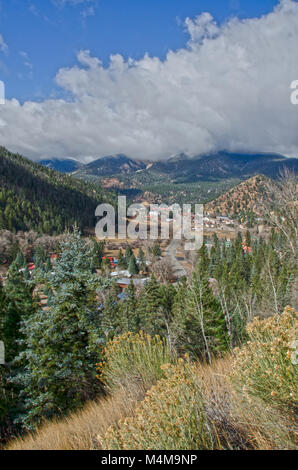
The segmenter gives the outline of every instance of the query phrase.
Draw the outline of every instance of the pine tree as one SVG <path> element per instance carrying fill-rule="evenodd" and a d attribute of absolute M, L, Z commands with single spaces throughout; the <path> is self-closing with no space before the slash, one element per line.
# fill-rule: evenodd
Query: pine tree
<path fill-rule="evenodd" d="M 128 269 L 128 270 L 131 275 L 135 275 L 139 273 L 139 268 L 137 264 L 136 259 L 134 255 L 132 255 L 129 262 Z"/>
<path fill-rule="evenodd" d="M 9 268 L 8 275 L 4 291 L 4 301 L 1 326 L 2 337 L 5 344 L 6 354 L 6 361 L 10 362 L 18 355 L 22 348 L 18 342 L 22 338 L 21 329 L 21 322 L 33 315 L 37 309 L 37 300 L 33 296 L 34 285 L 26 280 L 14 262 Z"/>
<path fill-rule="evenodd" d="M 93 264 L 95 269 L 97 269 L 101 267 L 102 262 L 102 258 L 104 255 L 105 242 L 103 241 L 98 242 L 95 238 L 93 241 Z"/>
<path fill-rule="evenodd" d="M 160 257 L 162 254 L 160 246 L 158 243 L 155 243 L 153 247 L 152 252 L 155 257 Z"/>
<path fill-rule="evenodd" d="M 174 303 L 173 310 L 174 317 L 171 327 L 172 336 L 176 347 L 180 352 L 186 352 L 195 358 L 201 358 L 211 362 L 213 355 L 227 350 L 228 346 L 228 337 L 227 328 L 223 312 L 219 302 L 214 296 L 208 284 L 208 280 L 195 273 L 192 278 L 189 284 L 184 283 L 178 290 L 177 296 Z"/>
<path fill-rule="evenodd" d="M 210 261 L 209 260 L 208 251 L 204 242 L 203 244 L 199 251 L 198 252 L 198 260 L 196 268 L 201 274 L 203 276 L 207 276 L 209 269 L 209 265 Z"/>
<path fill-rule="evenodd" d="M 19 266 L 19 269 L 23 267 L 25 262 L 25 260 L 21 252 L 19 251 L 15 260 L 15 263 L 18 268 Z"/>
<path fill-rule="evenodd" d="M 52 268 L 52 266 L 50 258 L 47 258 L 45 266 L 45 272 L 47 273 L 51 272 Z"/>
<path fill-rule="evenodd" d="M 118 322 L 120 333 L 131 332 L 135 334 L 139 331 L 140 327 L 140 322 L 139 313 L 137 309 L 137 303 L 136 290 L 132 281 L 131 281 L 128 288 L 125 291 L 125 298 L 119 303 L 118 310 Z"/>
<path fill-rule="evenodd" d="M 126 247 L 125 254 L 125 263 L 127 267 L 129 264 L 129 262 L 131 258 L 132 255 L 133 257 L 133 251 L 131 247 L 129 246 L 131 245 L 127 245 Z"/>
<path fill-rule="evenodd" d="M 96 377 L 95 365 L 99 358 L 103 339 L 100 333 L 100 320 L 96 308 L 96 290 L 104 287 L 108 284 L 91 273 L 90 266 L 90 259 L 93 250 L 80 238 L 79 232 L 76 228 L 61 245 L 62 254 L 53 267 L 53 272 L 44 274 L 42 281 L 52 292 L 51 309 L 38 310 L 35 314 L 25 321 L 21 330 L 24 337 L 25 351 L 20 356 L 20 360 L 27 361 L 25 373 L 18 376 L 18 382 L 24 389 L 26 413 L 22 417 L 23 424 L 28 427 L 39 421 L 44 417 L 49 418 L 55 415 L 64 413 L 81 405 L 88 399 L 94 398 L 99 391 L 99 383 Z"/>
<path fill-rule="evenodd" d="M 123 254 L 122 250 L 120 249 L 118 257 L 118 266 L 122 268 L 127 268 L 126 260 L 124 255 Z"/>
<path fill-rule="evenodd" d="M 15 432 L 20 431 L 13 422 L 20 410 L 20 406 L 19 397 L 21 390 L 13 381 L 18 370 L 22 367 L 21 363 L 15 360 L 16 356 L 22 351 L 22 346 L 20 342 L 22 339 L 21 325 L 22 321 L 34 314 L 37 309 L 38 305 L 32 293 L 33 287 L 21 274 L 17 265 L 14 262 L 10 267 L 6 284 L 4 289 L 0 284 L 0 340 L 4 342 L 5 348 L 5 357 L 6 365 L 0 367 L 0 441 L 9 437 Z"/>
<path fill-rule="evenodd" d="M 145 253 L 144 252 L 140 246 L 138 253 L 138 259 L 139 265 L 141 270 L 144 271 L 146 267 Z"/>
<path fill-rule="evenodd" d="M 163 336 L 167 335 L 167 316 L 168 312 L 166 312 L 164 294 L 160 285 L 154 277 L 148 282 L 147 282 L 138 299 L 137 309 L 140 320 L 140 329 L 153 336 L 157 334 Z"/>
<path fill-rule="evenodd" d="M 101 326 L 103 334 L 106 340 L 112 339 L 115 335 L 120 334 L 120 330 L 118 318 L 118 301 L 119 303 L 118 295 L 120 292 L 120 290 L 116 284 L 114 283 L 111 287 L 107 296 L 104 303 L 104 307 L 101 314 Z"/>
<path fill-rule="evenodd" d="M 249 230 L 247 230 L 246 233 L 245 238 L 245 242 L 248 247 L 251 247 L 252 240 L 251 239 L 251 235 Z"/>

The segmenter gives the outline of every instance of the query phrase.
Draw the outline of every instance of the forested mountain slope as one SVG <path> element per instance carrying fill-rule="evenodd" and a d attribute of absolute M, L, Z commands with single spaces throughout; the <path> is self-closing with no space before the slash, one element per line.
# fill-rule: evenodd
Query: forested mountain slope
<path fill-rule="evenodd" d="M 103 192 L 100 184 L 92 185 L 42 166 L 27 159 L 18 154 L 14 154 L 0 146 L 0 229 L 7 229 L 13 231 L 24 230 L 33 230 L 50 234 L 59 233 L 76 223 L 82 229 L 94 227 L 95 221 L 94 215 L 96 206 L 103 201 L 114 202 L 111 193 Z"/>
<path fill-rule="evenodd" d="M 205 210 L 210 214 L 218 214 L 235 217 L 251 213 L 259 216 L 263 216 L 262 209 L 263 211 L 265 201 L 268 201 L 269 195 L 266 185 L 269 180 L 268 178 L 262 175 L 257 175 L 245 180 L 214 200 L 206 204 Z M 271 184 L 274 185 L 274 180 L 271 180 Z"/>

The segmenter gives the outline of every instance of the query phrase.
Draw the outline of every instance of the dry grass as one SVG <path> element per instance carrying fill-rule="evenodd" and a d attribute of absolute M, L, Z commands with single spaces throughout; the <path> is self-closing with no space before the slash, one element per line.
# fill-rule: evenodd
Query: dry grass
<path fill-rule="evenodd" d="M 205 449 L 252 450 L 295 449 L 297 444 L 294 431 L 294 425 L 291 415 L 279 412 L 254 396 L 252 400 L 235 391 L 229 378 L 232 364 L 232 356 L 216 361 L 211 365 L 180 363 L 176 366 L 168 366 L 168 372 L 167 377 L 159 381 L 146 395 L 145 399 L 138 405 L 134 414 L 122 419 L 115 425 L 110 427 L 105 435 L 101 435 L 101 440 L 105 449 L 131 450 L 133 449 L 154 450 Z"/>
<path fill-rule="evenodd" d="M 256 397 L 247 396 L 235 389 L 230 379 L 233 357 L 229 356 L 224 359 L 213 362 L 212 366 L 197 363 L 197 370 L 202 382 L 202 392 L 206 406 L 206 411 L 209 421 L 214 427 L 222 447 L 226 449 L 252 449 L 259 450 L 288 449 L 295 449 L 297 445 L 297 434 L 295 434 L 295 424 L 291 413 L 281 412 Z"/>
<path fill-rule="evenodd" d="M 141 399 L 137 390 L 135 390 L 134 396 L 128 396 L 126 391 L 120 390 L 108 398 L 103 398 L 96 402 L 90 402 L 81 410 L 63 419 L 45 423 L 34 433 L 25 435 L 23 438 L 19 438 L 12 441 L 6 446 L 6 450 L 88 450 L 101 449 L 100 444 L 96 437 L 99 433 L 104 434 L 110 425 L 114 425 L 118 422 L 120 418 L 133 414 L 136 404 L 136 399 Z"/>
<path fill-rule="evenodd" d="M 251 400 L 234 390 L 229 379 L 233 358 L 230 356 L 225 359 L 214 361 L 212 365 L 196 364 L 196 373 L 199 380 L 201 393 L 204 398 L 206 416 L 210 425 L 214 432 L 213 436 L 214 448 L 229 449 L 261 449 L 265 450 L 280 449 L 294 449 L 296 445 L 293 428 L 294 424 L 289 416 L 282 414 L 255 397 Z M 121 426 L 126 418 L 138 419 L 138 409 L 144 397 L 143 387 L 130 389 L 130 394 L 124 389 L 116 391 L 112 396 L 87 404 L 85 408 L 63 419 L 46 423 L 34 433 L 12 441 L 7 445 L 6 449 L 11 450 L 91 450 L 111 447 L 103 437 L 107 435 L 109 428 L 119 429 L 119 421 Z M 156 433 L 156 449 L 160 448 L 160 436 Z M 130 448 L 134 448 L 133 442 Z M 168 420 L 168 415 L 164 418 Z"/>
<path fill-rule="evenodd" d="M 297 318 L 293 309 L 287 308 L 281 316 L 262 321 L 256 320 L 247 328 L 251 340 L 242 348 L 222 359 L 214 360 L 212 364 L 190 363 L 188 358 L 171 361 L 168 345 L 156 337 L 152 339 L 142 333 L 135 335 L 124 335 L 107 344 L 104 362 L 98 365 L 100 374 L 111 392 L 110 396 L 88 404 L 84 409 L 62 419 L 46 423 L 35 432 L 8 443 L 7 450 L 71 450 L 116 449 L 172 450 L 185 449 L 237 449 L 258 450 L 294 449 L 298 446 L 295 422 L 296 401 L 294 395 L 297 383 L 297 373 L 293 371 L 297 364 L 297 351 L 290 348 L 296 335 Z"/>

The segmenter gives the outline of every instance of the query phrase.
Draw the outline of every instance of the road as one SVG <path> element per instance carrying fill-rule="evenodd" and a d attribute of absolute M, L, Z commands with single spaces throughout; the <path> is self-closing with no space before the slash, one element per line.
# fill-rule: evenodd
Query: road
<path fill-rule="evenodd" d="M 176 254 L 177 250 L 181 245 L 181 241 L 179 240 L 172 240 L 168 247 L 165 251 L 164 254 L 166 258 L 170 261 L 172 268 L 174 276 L 178 278 L 179 279 L 183 277 L 183 276 L 187 276 L 187 273 L 185 269 L 181 263 L 177 258 Z"/>

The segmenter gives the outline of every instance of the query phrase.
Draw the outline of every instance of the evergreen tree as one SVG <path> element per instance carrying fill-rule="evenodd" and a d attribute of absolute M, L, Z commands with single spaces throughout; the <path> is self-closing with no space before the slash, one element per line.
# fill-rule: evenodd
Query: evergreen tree
<path fill-rule="evenodd" d="M 155 257 L 159 257 L 163 254 L 162 253 L 159 243 L 155 243 L 152 249 L 152 253 Z"/>
<path fill-rule="evenodd" d="M 51 272 L 52 268 L 52 266 L 50 258 L 47 258 L 47 260 L 45 266 L 45 272 L 47 273 Z"/>
<path fill-rule="evenodd" d="M 123 254 L 122 250 L 120 249 L 118 257 L 118 266 L 122 268 L 127 268 L 126 259 L 124 255 Z"/>
<path fill-rule="evenodd" d="M 167 335 L 167 318 L 168 314 L 165 302 L 164 294 L 160 285 L 154 277 L 148 282 L 147 282 L 138 299 L 137 309 L 140 320 L 140 329 L 153 336 L 157 334 L 163 336 Z"/>
<path fill-rule="evenodd" d="M 175 345 L 179 352 L 186 352 L 195 358 L 201 358 L 210 362 L 214 354 L 224 352 L 228 347 L 228 333 L 224 315 L 219 302 L 214 296 L 208 284 L 208 280 L 195 272 L 188 286 L 185 282 L 179 287 L 173 308 L 173 322 L 171 326 L 172 335 Z"/>
<path fill-rule="evenodd" d="M 251 237 L 250 231 L 248 229 L 246 232 L 245 238 L 245 242 L 248 247 L 251 247 L 252 242 Z"/>
<path fill-rule="evenodd" d="M 98 242 L 95 238 L 93 241 L 93 264 L 95 269 L 97 269 L 101 267 L 102 262 L 102 258 L 104 255 L 105 242 L 103 241 Z"/>
<path fill-rule="evenodd" d="M 124 300 L 119 303 L 118 310 L 118 321 L 119 329 L 120 333 L 131 332 L 135 334 L 139 331 L 140 327 L 139 328 L 140 322 L 139 313 L 137 309 L 137 301 L 136 290 L 132 281 L 131 281 L 128 288 L 125 291 L 125 296 Z"/>
<path fill-rule="evenodd" d="M 146 265 L 145 254 L 142 248 L 143 247 L 140 247 L 138 253 L 138 260 L 140 268 L 143 272 L 146 268 Z"/>
<path fill-rule="evenodd" d="M 99 317 L 96 310 L 96 290 L 105 286 L 102 280 L 92 274 L 90 268 L 90 259 L 93 250 L 80 238 L 79 232 L 76 228 L 61 245 L 61 255 L 53 267 L 53 273 L 46 273 L 40 281 L 52 291 L 51 308 L 38 311 L 24 322 L 21 330 L 24 337 L 24 343 L 25 351 L 20 355 L 20 359 L 26 362 L 25 373 L 18 376 L 17 383 L 23 387 L 26 400 L 25 404 L 26 412 L 22 418 L 24 425 L 29 427 L 44 417 L 49 418 L 55 415 L 64 413 L 81 405 L 88 399 L 94 398 L 99 391 L 99 383 L 96 377 L 95 365 L 99 358 L 102 342 Z"/>
<path fill-rule="evenodd" d="M 21 329 L 21 322 L 27 319 L 35 313 L 37 309 L 37 301 L 33 296 L 33 291 L 34 285 L 26 280 L 14 262 L 9 268 L 8 275 L 4 291 L 4 304 L 2 308 L 1 335 L 5 344 L 6 356 L 6 362 L 10 362 L 18 355 L 22 348 L 18 342 L 22 338 Z"/>
<path fill-rule="evenodd" d="M 129 262 L 128 269 L 128 270 L 131 275 L 135 275 L 139 273 L 139 268 L 134 255 L 132 255 Z"/>
<path fill-rule="evenodd" d="M 14 378 L 22 364 L 14 360 L 22 350 L 22 346 L 20 342 L 22 338 L 21 325 L 22 321 L 34 314 L 38 305 L 32 294 L 33 290 L 33 286 L 28 282 L 19 271 L 17 264 L 13 263 L 9 270 L 5 288 L 0 287 L 0 340 L 4 342 L 5 348 L 5 356 L 6 366 L 0 366 L 0 441 L 8 438 L 15 432 L 21 431 L 15 426 L 14 421 L 20 410 L 21 403 L 18 398 L 20 394 L 21 389 L 13 383 Z"/>
<path fill-rule="evenodd" d="M 126 267 L 128 267 L 130 260 L 133 255 L 133 251 L 131 247 L 129 246 L 131 245 L 127 245 L 126 247 L 125 254 L 125 263 Z"/>
<path fill-rule="evenodd" d="M 210 260 L 209 261 L 208 251 L 204 242 L 203 244 L 199 251 L 198 252 L 198 259 L 196 268 L 198 272 L 200 272 L 202 276 L 206 276 L 208 275 Z"/>
<path fill-rule="evenodd" d="M 120 332 L 119 324 L 118 319 L 118 294 L 121 292 L 117 285 L 113 283 L 106 298 L 104 303 L 104 307 L 101 314 L 101 325 L 102 331 L 106 341 L 112 338 Z"/>
<path fill-rule="evenodd" d="M 19 269 L 23 267 L 25 263 L 25 260 L 21 252 L 19 251 L 16 258 L 15 263 L 18 268 L 19 266 Z"/>

